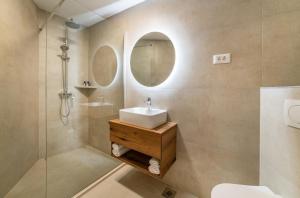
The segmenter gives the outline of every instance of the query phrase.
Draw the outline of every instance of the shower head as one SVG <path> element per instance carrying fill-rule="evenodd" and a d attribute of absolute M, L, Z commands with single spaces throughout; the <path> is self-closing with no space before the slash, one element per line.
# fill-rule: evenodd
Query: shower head
<path fill-rule="evenodd" d="M 75 23 L 72 18 L 71 20 L 70 18 L 70 20 L 65 22 L 65 25 L 70 28 L 75 29 L 79 29 L 81 27 L 80 24 Z"/>

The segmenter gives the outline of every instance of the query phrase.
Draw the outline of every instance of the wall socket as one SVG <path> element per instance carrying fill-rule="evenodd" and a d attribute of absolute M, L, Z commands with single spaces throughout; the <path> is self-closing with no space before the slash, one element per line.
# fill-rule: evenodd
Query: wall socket
<path fill-rule="evenodd" d="M 225 54 L 223 54 L 215 55 L 213 57 L 213 64 L 227 64 L 231 63 L 231 54 L 229 53 Z"/>

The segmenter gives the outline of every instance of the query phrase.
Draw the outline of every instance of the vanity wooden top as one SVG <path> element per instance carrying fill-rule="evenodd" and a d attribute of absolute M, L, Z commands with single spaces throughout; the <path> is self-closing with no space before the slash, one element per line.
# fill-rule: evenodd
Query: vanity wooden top
<path fill-rule="evenodd" d="M 118 119 L 113 119 L 115 120 L 110 120 L 109 123 L 111 124 L 115 124 L 120 125 L 120 124 L 124 126 L 131 127 L 142 130 L 146 130 L 146 131 L 155 133 L 160 134 L 166 133 L 168 131 L 173 128 L 177 126 L 177 123 L 172 122 L 168 122 L 157 127 L 153 129 L 150 129 L 134 125 L 124 122 L 123 122 Z"/>

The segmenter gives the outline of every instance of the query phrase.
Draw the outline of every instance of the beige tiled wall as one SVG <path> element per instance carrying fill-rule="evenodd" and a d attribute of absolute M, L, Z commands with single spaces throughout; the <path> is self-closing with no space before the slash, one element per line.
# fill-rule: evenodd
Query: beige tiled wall
<path fill-rule="evenodd" d="M 261 150 L 260 163 L 260 184 L 269 186 L 273 191 L 279 194 L 283 197 L 292 198 L 298 198 L 300 194 L 300 129 L 298 129 L 285 125 L 284 120 L 284 105 L 285 99 L 291 99 L 300 100 L 300 87 L 288 87 L 284 88 L 261 88 L 261 136 L 260 146 Z"/>
<path fill-rule="evenodd" d="M 45 37 L 45 30 L 40 35 L 40 48 L 41 54 L 44 53 L 47 45 L 46 56 L 40 55 L 40 112 L 47 112 L 47 117 L 40 117 L 40 157 L 44 155 L 45 142 L 47 145 L 47 155 L 49 156 L 74 149 L 86 145 L 88 142 L 88 110 L 87 106 L 81 106 L 80 103 L 86 103 L 88 100 L 84 92 L 75 88 L 76 85 L 81 85 L 82 82 L 88 78 L 88 56 L 89 34 L 88 30 L 70 30 L 69 35 L 72 41 L 70 47 L 69 54 L 70 60 L 68 64 L 69 87 L 69 91 L 73 93 L 75 98 L 72 106 L 68 124 L 64 125 L 61 120 L 59 115 L 60 105 L 60 99 L 58 95 L 62 88 L 62 71 L 61 60 L 57 55 L 61 54 L 60 46 L 64 43 L 61 39 L 64 35 L 64 19 L 56 16 L 47 24 L 47 37 Z M 42 138 L 45 133 L 45 119 L 47 119 L 47 142 Z M 45 60 L 47 64 L 47 68 L 45 71 Z M 46 89 L 47 97 L 45 94 L 45 83 L 46 85 Z M 43 109 L 45 102 L 47 108 Z M 46 70 L 47 80 L 45 75 Z"/>
<path fill-rule="evenodd" d="M 3 197 L 31 167 L 38 158 L 38 82 L 38 20 L 37 9 L 31 0 L 12 0 L 1 2 L 0 11 L 0 82 L 0 197 Z"/>
<path fill-rule="evenodd" d="M 218 0 L 214 1 L 198 0 L 181 1 L 177 0 L 150 0 L 145 3 L 119 15 L 111 18 L 91 28 L 91 44 L 97 40 L 113 43 L 123 54 L 123 35 L 127 33 L 125 58 L 126 62 L 124 66 L 125 74 L 125 107 L 143 106 L 146 97 L 152 97 L 154 107 L 168 109 L 169 119 L 178 123 L 177 160 L 163 180 L 169 184 L 191 192 L 203 198 L 209 198 L 212 187 L 218 183 L 227 182 L 249 184 L 258 184 L 259 176 L 259 91 L 261 80 L 261 42 L 262 38 L 261 17 L 262 9 L 260 0 L 247 1 L 233 0 L 228 1 Z M 153 88 L 146 88 L 137 84 L 131 75 L 129 61 L 130 51 L 137 40 L 150 31 L 161 31 L 170 37 L 176 47 L 176 64 L 174 72 L 171 76 L 163 85 Z M 225 52 L 233 53 L 233 63 L 226 65 L 212 65 L 212 55 Z"/>
<path fill-rule="evenodd" d="M 299 61 L 300 39 L 300 0 L 294 0 L 282 1 L 280 0 L 263 0 L 263 46 L 262 70 L 263 74 L 262 82 L 263 86 L 272 86 L 295 85 L 300 85 L 300 65 Z"/>

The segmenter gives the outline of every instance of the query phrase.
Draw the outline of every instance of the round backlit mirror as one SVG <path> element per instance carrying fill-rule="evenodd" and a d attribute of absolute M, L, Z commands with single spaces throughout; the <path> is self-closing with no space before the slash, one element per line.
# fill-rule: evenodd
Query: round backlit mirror
<path fill-rule="evenodd" d="M 116 55 L 114 51 L 111 47 L 107 46 L 104 46 L 99 48 L 94 56 L 92 64 L 92 72 L 93 70 L 94 79 L 99 85 L 103 86 L 107 86 L 111 84 L 114 79 L 117 72 L 117 59 Z"/>
<path fill-rule="evenodd" d="M 170 39 L 165 35 L 161 33 L 157 32 L 153 32 L 145 35 L 140 39 L 138 41 L 135 45 L 132 52 L 130 61 L 131 65 L 131 70 L 133 75 L 138 82 L 148 87 L 156 86 L 160 84 L 166 80 L 172 72 L 175 62 L 175 49 Z"/>

